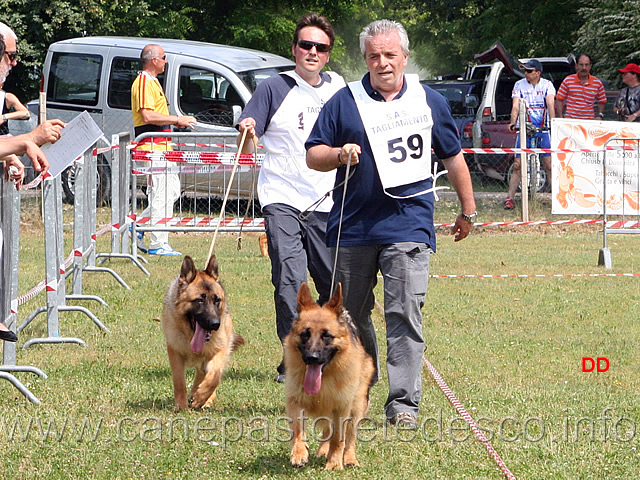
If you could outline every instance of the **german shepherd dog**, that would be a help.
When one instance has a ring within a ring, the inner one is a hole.
[[[166,340],[174,387],[175,410],[179,411],[188,408],[185,374],[186,367],[195,367],[196,373],[191,393],[193,408],[211,407],[216,398],[216,390],[220,383],[225,365],[231,353],[246,341],[232,331],[232,320],[227,308],[225,291],[219,281],[218,264],[214,254],[210,259],[205,270],[197,270],[191,257],[185,255],[179,276],[172,282],[166,293],[161,321]]]
[[[293,467],[301,467],[307,463],[309,454],[305,433],[305,415],[315,417],[317,423],[324,430],[317,456],[327,458],[326,470],[341,469],[345,466],[358,466],[355,449],[358,423],[367,413],[369,402],[369,391],[374,369],[373,360],[364,350],[356,327],[349,314],[342,306],[342,289],[340,283],[331,299],[322,307],[313,300],[308,286],[304,282],[298,292],[298,316],[285,340],[285,373],[287,412],[292,425],[292,446],[290,460]]]

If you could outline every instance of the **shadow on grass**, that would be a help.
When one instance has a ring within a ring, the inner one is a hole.
[[[317,472],[324,469],[326,462],[325,458],[316,457],[315,453],[310,451],[309,461],[302,469],[298,468],[292,467],[289,461],[290,447],[289,441],[282,445],[286,447],[282,455],[275,455],[277,454],[258,456],[242,465],[243,471],[253,473],[257,475],[262,475],[268,472],[271,475],[278,478],[298,476],[302,470],[310,470],[307,474],[312,477],[312,472]]]

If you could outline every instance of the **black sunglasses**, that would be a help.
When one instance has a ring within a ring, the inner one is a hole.
[[[301,48],[305,50],[310,50],[314,47],[316,47],[316,51],[324,53],[331,51],[331,46],[327,44],[320,43],[306,40],[299,40],[297,45]]]
[[[6,51],[5,53],[9,58],[11,62],[15,61],[16,60],[18,56],[18,52],[16,51],[12,52],[8,52]]]
[[[525,72],[528,73],[532,73],[537,70],[534,69],[525,69]]]
[[[156,56],[152,58],[158,58],[164,60],[166,60],[166,55],[162,55],[164,56]]]

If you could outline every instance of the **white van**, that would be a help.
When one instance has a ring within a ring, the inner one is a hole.
[[[292,61],[274,54],[242,48],[193,41],[134,37],[83,37],[56,42],[49,47],[43,68],[41,91],[46,91],[47,117],[68,121],[84,110],[88,111],[109,140],[112,134],[128,131],[133,132],[130,88],[141,67],[139,58],[143,47],[152,43],[164,47],[168,62],[165,72],[159,78],[165,90],[171,115],[193,115],[203,124],[207,124],[207,131],[235,132],[234,124],[258,84],[264,79],[295,67]],[[98,192],[99,200],[109,198],[110,167],[103,157],[99,161],[100,187]],[[73,170],[63,173],[63,188],[68,199],[73,198]]]

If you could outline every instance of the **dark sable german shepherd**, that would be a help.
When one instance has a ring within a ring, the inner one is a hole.
[[[220,383],[225,365],[232,351],[245,343],[244,339],[232,331],[232,320],[227,308],[225,291],[219,282],[218,267],[216,256],[211,257],[205,270],[197,271],[191,257],[185,256],[179,276],[169,287],[165,297],[161,322],[166,339],[169,360],[173,379],[175,406],[176,411],[188,408],[185,375],[185,367],[193,367],[197,370],[191,392],[192,408],[211,407],[216,397],[216,390]]]
[[[364,351],[357,330],[348,313],[342,306],[342,290],[340,284],[327,304],[321,307],[312,298],[307,283],[301,285],[298,295],[298,316],[285,340],[285,357],[287,412],[292,424],[293,433],[290,460],[293,467],[301,467],[308,462],[308,447],[305,440],[305,416],[316,417],[323,429],[323,438],[317,455],[327,457],[326,470],[341,469],[345,466],[359,466],[355,451],[358,422],[365,416],[368,409],[370,384],[374,371],[372,358]]]

